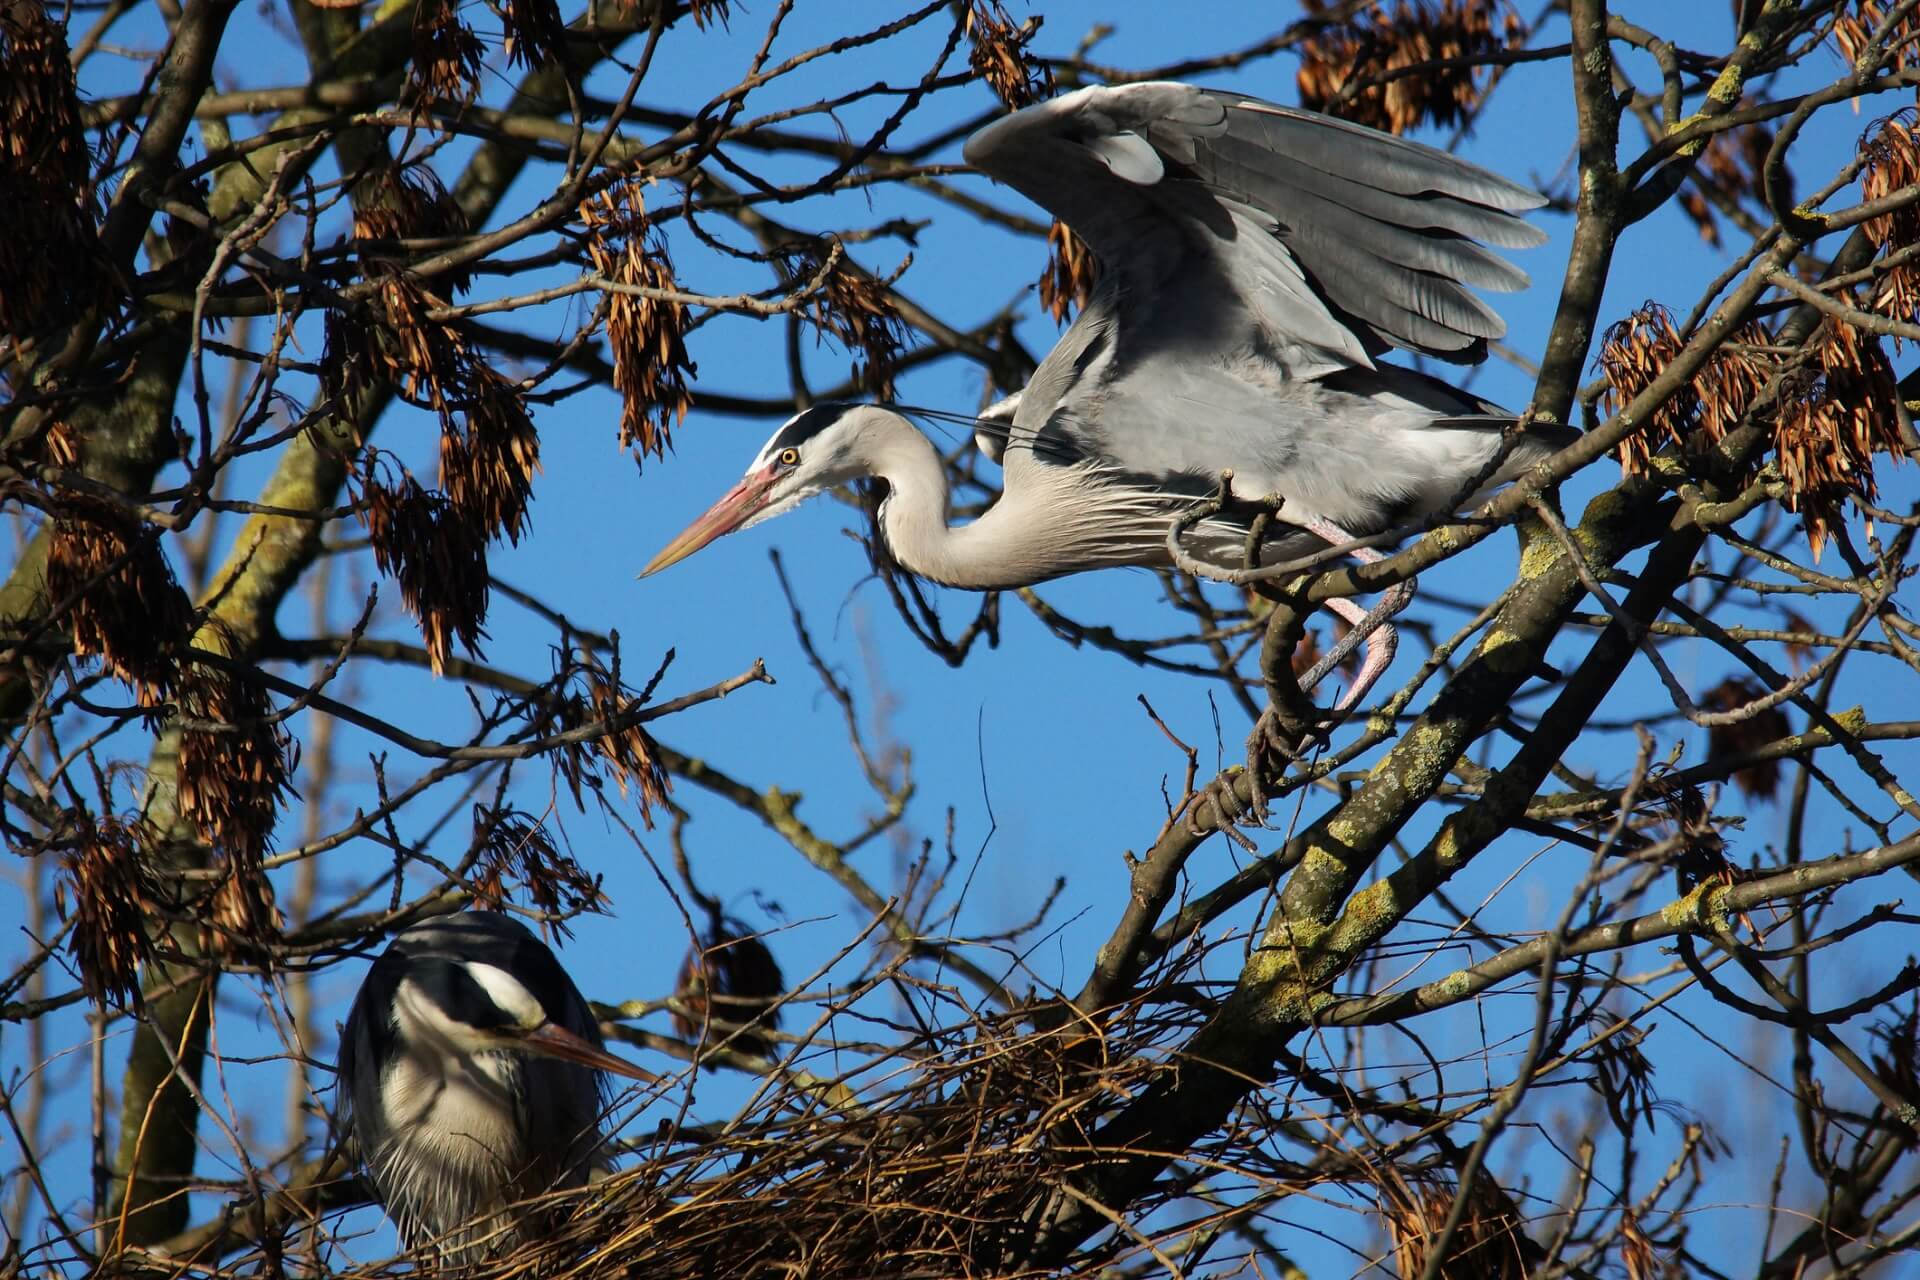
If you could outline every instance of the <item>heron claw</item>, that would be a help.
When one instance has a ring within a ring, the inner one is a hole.
[[[1228,777],[1220,776],[1210,780],[1191,798],[1186,811],[1186,824],[1189,834],[1201,839],[1209,833],[1199,825],[1199,812],[1204,802],[1211,801],[1216,813],[1217,829],[1249,853],[1257,853],[1257,847],[1252,840],[1237,829],[1238,824],[1248,817],[1250,809],[1241,802]],[[1257,781],[1253,790],[1258,794]]]

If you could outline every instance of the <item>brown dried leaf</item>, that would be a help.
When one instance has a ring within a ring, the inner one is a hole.
[[[0,334],[24,342],[36,332],[56,327],[80,310],[101,300],[105,292],[95,234],[99,212],[88,145],[64,32],[45,6],[32,2],[0,5],[0,191],[6,195],[6,230],[0,237]]]
[[[688,319],[685,303],[673,297],[609,291],[606,300],[607,331],[614,364],[614,381],[624,400],[619,436],[622,446],[631,449],[638,463],[648,454],[661,458],[671,443],[671,430],[683,421],[693,404],[689,381],[698,371],[687,355],[683,337]],[[600,275],[621,285],[671,296],[677,287],[664,239],[652,234],[639,183],[626,181],[582,202],[579,212],[587,233],[585,242],[590,261]]]
[[[286,921],[277,906],[272,886],[257,858],[229,862],[208,907],[204,929],[204,952],[228,962],[266,962],[274,955]]]
[[[471,221],[431,168],[423,163],[389,164],[361,182],[356,194],[353,232],[358,242],[450,239],[470,233]],[[389,276],[401,270],[405,254],[361,247],[360,257],[363,269],[369,276]],[[450,292],[463,292],[471,282],[471,270],[458,270],[438,277]]]
[[[435,675],[442,674],[456,640],[471,653],[479,653],[490,593],[486,538],[445,496],[426,489],[404,471],[398,484],[383,483],[377,476],[375,458],[369,453],[361,478],[360,513],[366,525],[378,567],[399,585],[404,603],[417,620]]]
[[[415,7],[411,33],[411,78],[423,105],[431,103],[464,104],[478,93],[479,76],[484,60],[484,48],[476,35],[458,16],[458,0],[420,0]]]
[[[1813,647],[1811,643],[1796,640],[1786,642],[1784,647],[1796,675],[1812,661]],[[1783,612],[1783,629],[1811,636],[1818,634],[1818,630],[1813,623],[1795,610],[1788,609]]]
[[[670,1011],[676,1032],[691,1041],[706,1034],[709,1018],[724,1024],[740,1024],[756,1019],[766,1028],[778,1028],[781,1011],[770,1003],[786,991],[785,979],[769,948],[736,920],[716,916],[696,947],[689,950],[675,981],[675,1004]],[[732,1035],[730,1047],[750,1056],[770,1056],[774,1047],[770,1039],[750,1030]],[[711,1039],[726,1039],[725,1033],[716,1032]]]
[[[1010,109],[1018,109],[1053,96],[1055,85],[1051,71],[1026,48],[1039,32],[1042,21],[1037,15],[1018,26],[999,0],[973,0],[966,17],[965,30],[970,42],[969,66]]]
[[[1297,45],[1301,61],[1297,81],[1302,105],[1401,135],[1424,123],[1447,127],[1461,121],[1478,103],[1484,90],[1475,77],[1485,68],[1469,65],[1424,67],[1433,62],[1490,58],[1524,45],[1528,29],[1504,0],[1397,0],[1390,11],[1384,0],[1376,0],[1344,20],[1328,22]],[[1334,0],[1302,0],[1307,19],[1329,14]],[[1416,66],[1426,69],[1374,84],[1366,82]]]
[[[518,390],[485,365],[476,365],[464,430],[443,427],[440,444],[440,478],[443,491],[460,517],[484,530],[488,539],[503,537],[517,544],[524,528],[534,475],[540,470],[540,440]]]
[[[1703,242],[1709,247],[1718,248],[1722,241],[1714,211],[1710,203],[1695,189],[1682,190],[1678,197],[1678,205],[1682,213],[1695,223]]]
[[[606,901],[598,878],[589,874],[574,858],[557,847],[540,819],[511,807],[495,810],[476,804],[473,819],[478,854],[472,887],[475,905],[501,911],[514,888],[520,889],[529,905],[546,914],[561,936],[571,936],[563,920],[583,912],[598,910]]]
[[[504,45],[509,65],[533,67],[549,61],[562,54],[565,46],[565,27],[556,0],[506,0],[502,13],[505,38]]]
[[[1680,194],[1678,203],[1682,213],[1696,224],[1705,243],[1717,248],[1722,242],[1714,208],[1697,187],[1706,187],[1729,202],[1763,199],[1765,161],[1773,141],[1773,131],[1764,124],[1749,124],[1719,131],[1710,136],[1693,172],[1690,186]],[[1790,171],[1784,175],[1791,201],[1792,179]],[[1755,99],[1743,98],[1738,105],[1743,108],[1754,104]]]
[[[843,348],[862,357],[851,365],[850,378],[882,401],[894,397],[894,376],[907,333],[887,282],[872,276],[840,257],[832,263],[823,283],[807,298],[804,313],[819,333],[833,338]],[[782,274],[791,285],[812,281],[826,264],[831,250],[812,244],[790,248],[777,260]]]
[[[1712,135],[1700,159],[1699,168],[1713,183],[1732,195],[1760,198],[1764,190],[1764,168],[1775,139],[1774,129],[1763,123],[1754,123],[1719,131]],[[1741,108],[1758,105],[1756,98],[1742,98],[1736,107]],[[1788,199],[1792,198],[1792,175],[1790,171],[1782,175],[1788,184]]]
[[[1851,10],[1840,15],[1833,28],[1833,39],[1849,63],[1857,66],[1866,53],[1873,33],[1881,28],[1890,13],[1901,7],[1896,0],[1852,0]],[[1920,64],[1920,12],[1908,7],[1889,33],[1885,48],[1895,66],[1906,70]]]
[[[1888,360],[1878,340],[1837,319],[1828,319],[1820,329],[1812,377],[1799,380],[1779,406],[1774,429],[1774,457],[1787,485],[1786,506],[1800,512],[1816,562],[1848,496],[1871,500],[1877,496],[1874,459],[1879,452],[1904,457],[1899,431],[1898,389]]]
[[[1324,655],[1320,642],[1320,631],[1309,626],[1304,632],[1290,660],[1290,666],[1295,678],[1303,677]],[[1351,677],[1358,669],[1362,654],[1357,650],[1347,655],[1334,670],[1344,673]],[[1345,620],[1336,617],[1332,622],[1331,639],[1335,645],[1353,629]]]
[[[1056,220],[1049,229],[1047,240],[1049,255],[1048,265],[1039,282],[1039,296],[1042,305],[1058,323],[1065,324],[1076,308],[1084,308],[1098,281],[1100,270],[1097,258],[1086,244],[1064,223]]]
[[[75,924],[67,943],[88,995],[102,1005],[134,1006],[140,990],[140,970],[154,954],[147,925],[158,908],[145,851],[152,834],[140,819],[95,818],[78,811],[72,813],[80,828],[72,849],[62,855],[62,876],[56,883],[55,902],[62,920]]]
[[[224,855],[240,876],[252,879],[260,875],[259,864],[277,820],[283,793],[288,791],[298,752],[281,723],[269,720],[272,704],[261,687],[232,673],[198,662],[182,667],[177,705],[180,722],[177,778],[178,810],[206,843]],[[258,903],[271,903],[270,892],[248,883],[233,906],[237,918],[264,929],[268,918],[254,909]]]
[[[1792,731],[1787,715],[1775,705],[1729,724],[1711,726],[1708,732],[1709,760],[1751,752],[1789,736]],[[1700,705],[1707,710],[1724,713],[1752,704],[1765,695],[1766,690],[1748,677],[1730,677],[1700,697]],[[1742,793],[1750,798],[1772,800],[1777,793],[1781,767],[1777,759],[1765,759],[1748,764],[1735,771],[1732,777]]]
[[[110,672],[130,684],[140,704],[153,707],[167,700],[177,677],[177,654],[192,634],[193,609],[158,544],[159,529],[144,524],[118,507],[88,498],[69,496],[52,522],[46,569],[47,593],[56,608],[64,607],[67,629],[76,655],[99,657]]]
[[[1528,1271],[1519,1244],[1523,1227],[1506,1196],[1492,1186],[1484,1170],[1475,1181],[1465,1212],[1451,1240],[1449,1252],[1436,1273],[1440,1280],[1524,1280]],[[1404,1280],[1416,1280],[1423,1275],[1434,1242],[1445,1228],[1458,1189],[1454,1183],[1424,1176],[1409,1183],[1392,1165],[1384,1165],[1377,1176],[1377,1207],[1393,1249],[1396,1273]]]
[[[1879,200],[1920,181],[1920,141],[1916,141],[1916,110],[1910,107],[1879,122],[1865,133],[1859,150],[1863,159],[1861,186],[1863,201]],[[1920,318],[1920,262],[1904,261],[1885,268],[1874,286],[1871,306],[1882,312],[1910,323]],[[1867,221],[1863,229],[1878,246],[1884,259],[1920,245],[1920,206],[1910,205]],[[1901,339],[1894,338],[1897,350]]]
[[[1653,1280],[1661,1273],[1652,1242],[1645,1234],[1631,1208],[1623,1211],[1620,1249],[1622,1263],[1629,1280]]]
[[[1667,441],[1684,444],[1697,430],[1715,442],[1740,423],[1774,369],[1773,361],[1763,353],[1770,338],[1758,324],[1749,324],[1725,340],[1693,378],[1653,411],[1648,428],[1629,436],[1619,447],[1621,466],[1630,473],[1642,472],[1651,454]],[[1652,301],[1605,331],[1597,364],[1608,384],[1599,401],[1600,410],[1609,416],[1620,411],[1662,374],[1684,345],[1668,309]]]

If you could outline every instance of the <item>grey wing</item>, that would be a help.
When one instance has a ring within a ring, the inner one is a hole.
[[[1504,334],[1504,323],[1469,290],[1524,288],[1528,277],[1480,243],[1512,248],[1538,245],[1546,236],[1516,215],[1544,203],[1538,194],[1441,151],[1322,115],[1172,82],[1088,88],[1021,110],[975,133],[964,147],[968,162],[1044,206],[1088,242],[1123,297],[1154,298],[1176,272],[1184,293],[1195,285],[1226,291],[1219,309],[1243,312],[1291,377],[1315,377],[1339,368],[1372,367],[1372,356],[1392,346],[1459,362],[1484,358],[1486,340]]]

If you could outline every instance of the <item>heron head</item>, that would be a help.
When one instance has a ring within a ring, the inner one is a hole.
[[[599,1045],[564,1025],[564,1014],[552,1010],[519,978],[501,966],[470,960],[425,959],[417,961],[402,985],[397,1019],[404,1033],[407,1023],[467,1054],[515,1051],[562,1060],[636,1080],[653,1083],[659,1077],[604,1051]]]
[[[653,558],[639,576],[649,576],[687,557],[723,535],[745,529],[789,511],[809,497],[868,474],[858,445],[876,410],[864,405],[823,404],[807,409],[781,426],[759,451],[739,482]]]

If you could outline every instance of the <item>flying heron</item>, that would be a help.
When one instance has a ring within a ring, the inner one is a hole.
[[[338,1066],[344,1123],[356,1139],[384,1208],[409,1249],[431,1249],[446,1261],[475,1261],[520,1239],[525,1219],[508,1207],[553,1189],[581,1186],[608,1164],[601,1121],[607,1102],[601,1072],[652,1082],[658,1077],[606,1052],[595,1018],[550,949],[521,924],[500,913],[476,911],[420,922],[399,933],[371,967],[344,1025]]]
[[[1544,203],[1539,194],[1438,150],[1333,118],[1174,82],[1086,88],[1011,114],[975,133],[963,148],[966,161],[1045,207],[1089,244],[1104,269],[1093,296],[1021,392],[981,416],[974,439],[1003,469],[1002,496],[973,522],[949,525],[947,479],[934,445],[902,414],[875,405],[818,405],[788,420],[761,449],[738,484],[656,556],[643,573],[665,569],[720,536],[780,515],[811,495],[865,476],[887,482],[878,524],[895,559],[923,578],[966,589],[1012,588],[1102,566],[1169,566],[1169,527],[1230,472],[1233,499],[1282,502],[1261,563],[1282,562],[1457,508],[1518,475],[1578,434],[1553,424],[1510,433],[1514,415],[1431,376],[1377,359],[1391,347],[1456,363],[1478,362],[1506,326],[1468,287],[1508,291],[1525,287],[1527,275],[1484,246],[1521,249],[1546,240],[1519,215]],[[1220,571],[1242,566],[1252,511],[1229,508],[1191,528],[1183,548]],[[1368,658],[1340,704],[1352,705],[1392,657],[1394,635],[1389,624],[1367,639]],[[1372,614],[1344,598],[1327,602],[1366,635],[1406,594]]]

